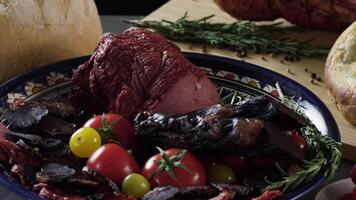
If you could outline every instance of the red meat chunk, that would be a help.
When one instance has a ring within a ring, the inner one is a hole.
[[[185,58],[177,46],[163,37],[157,34],[144,29],[137,28],[131,29],[121,34],[106,33],[101,39],[98,46],[89,61],[80,66],[73,76],[72,81],[82,88],[89,90],[92,95],[101,99],[103,102],[108,101],[108,112],[120,114],[130,119],[137,113],[142,111],[172,113],[184,113],[216,104],[219,100],[217,90],[207,77],[203,71],[197,68]]]

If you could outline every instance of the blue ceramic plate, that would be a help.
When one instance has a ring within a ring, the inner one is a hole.
[[[261,67],[241,61],[220,57],[201,54],[189,53],[185,53],[186,57],[192,62],[198,66],[203,68],[218,88],[220,93],[221,97],[228,95],[237,91],[246,95],[268,95],[272,97],[278,98],[278,93],[276,87],[277,81],[281,87],[284,94],[295,98],[304,108],[305,113],[309,117],[322,133],[328,135],[338,141],[340,141],[340,135],[335,121],[330,112],[320,99],[310,91],[296,82],[284,76]],[[38,68],[16,77],[0,86],[0,107],[4,108],[8,106],[18,99],[38,99],[44,97],[53,98],[57,99],[66,97],[77,89],[70,80],[73,70],[80,64],[89,59],[88,56],[73,59]],[[38,195],[32,192],[21,185],[11,180],[10,180],[4,173],[0,173],[0,184],[13,191],[26,199],[41,199]],[[324,178],[321,176],[316,178],[312,181],[297,188],[292,192],[286,194],[284,199],[298,199],[313,190],[323,182]]]

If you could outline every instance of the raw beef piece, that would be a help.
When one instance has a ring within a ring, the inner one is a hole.
[[[157,34],[144,29],[137,28],[131,29],[121,34],[106,33],[101,39],[98,46],[89,61],[81,65],[72,77],[72,81],[83,89],[89,90],[92,95],[101,99],[109,102],[108,108],[108,112],[118,113],[130,119],[136,114],[143,111],[169,113],[183,113],[213,105],[219,102],[217,90],[211,82],[206,76],[203,71],[197,68],[185,58],[177,46],[163,37]]]

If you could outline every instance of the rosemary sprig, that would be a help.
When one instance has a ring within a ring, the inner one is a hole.
[[[315,154],[319,151],[323,152],[325,159],[324,166],[323,164],[324,170],[324,175],[326,179],[326,181],[330,181],[332,179],[336,172],[340,163],[341,159],[341,143],[337,142],[328,136],[327,135],[323,135],[318,131],[316,127],[312,127],[308,126],[309,127],[304,127],[300,132],[304,138],[306,138],[309,145],[313,146],[314,150],[314,154]]]
[[[296,166],[298,165],[293,166],[299,171],[293,174],[289,174],[286,172],[277,164],[277,168],[281,173],[283,175],[282,180],[275,182],[268,181],[266,177],[265,180],[268,184],[269,185],[262,190],[265,191],[269,191],[278,189],[282,189],[284,192],[293,189],[303,182],[308,182],[312,180],[313,178],[319,174],[321,170],[325,160],[323,156],[322,152],[319,152],[317,156],[310,161],[308,161],[304,160],[302,166]]]
[[[210,45],[229,49],[238,52],[242,55],[244,55],[250,50],[259,53],[263,53],[282,54],[297,57],[311,57],[327,55],[329,51],[328,47],[312,46],[309,44],[310,40],[304,41],[297,41],[296,39],[284,36],[286,31],[300,31],[300,29],[293,27],[282,27],[280,23],[275,23],[267,25],[257,25],[253,22],[245,21],[237,22],[229,24],[223,23],[209,23],[208,20],[215,16],[212,15],[196,20],[187,20],[187,12],[184,16],[173,22],[165,20],[159,21],[125,21],[131,24],[138,27],[150,28],[172,40],[185,42],[189,42]]]
[[[327,181],[331,180],[335,174],[341,161],[341,157],[340,144],[329,137],[324,135],[321,135],[318,130],[314,127],[304,127],[299,133],[306,139],[310,146],[310,152],[312,159],[308,161],[309,160],[303,160],[303,164],[299,166],[296,165],[295,168],[299,170],[296,173],[290,174],[285,173],[281,168],[278,168],[282,175],[283,175],[282,180],[274,182],[268,181],[267,178],[265,179],[269,186],[263,188],[263,191],[271,190],[280,189],[284,191],[292,190],[296,187],[302,183],[308,183],[317,176],[323,174]]]
[[[232,92],[227,95],[221,99],[221,102],[225,104],[234,104],[239,102],[242,101],[248,97],[244,94],[240,92],[236,91],[235,91],[233,92]]]
[[[266,181],[269,185],[261,190],[265,191],[277,189],[281,189],[284,191],[292,190],[300,184],[304,182],[306,183],[310,181],[319,175],[323,174],[326,179],[326,181],[330,181],[335,174],[337,170],[341,160],[341,151],[340,149],[341,145],[340,143],[325,135],[322,135],[314,125],[310,125],[300,129],[299,132],[306,140],[310,146],[309,151],[309,156],[310,160],[303,160],[303,164],[300,166],[295,166],[298,170],[298,172],[291,174],[287,174],[284,170],[280,168],[277,163],[277,167],[282,175],[282,180],[274,182],[268,181],[266,177]],[[276,85],[283,103],[288,106],[296,112],[303,116],[307,118],[302,109],[300,105],[290,97],[284,96],[282,93],[278,83]]]

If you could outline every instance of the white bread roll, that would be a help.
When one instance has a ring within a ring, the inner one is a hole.
[[[94,0],[0,0],[0,83],[18,74],[22,73],[30,67],[46,64],[74,57],[90,54],[96,46],[102,31],[100,20]]]
[[[326,64],[325,71],[325,82],[328,89],[330,93],[334,98],[336,104],[338,108],[343,114],[345,118],[353,124],[356,125],[356,21],[351,26],[346,29],[340,36],[335,43],[329,54]]]

